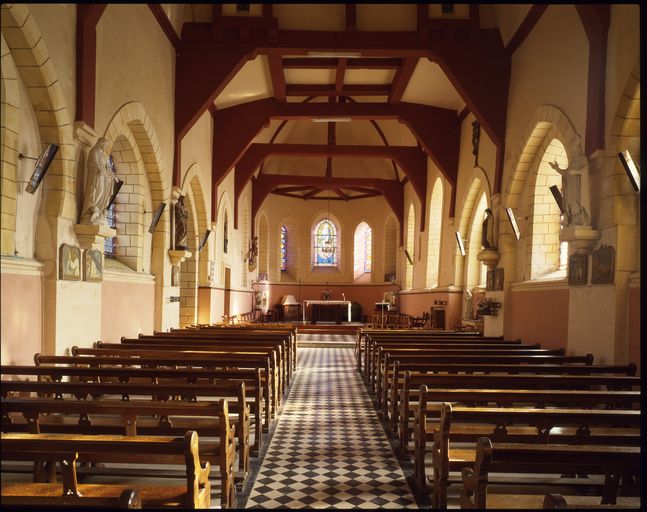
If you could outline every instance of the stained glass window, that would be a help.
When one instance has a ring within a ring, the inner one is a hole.
[[[112,258],[116,258],[116,237],[112,237],[104,239],[104,253],[106,257]],[[116,199],[106,213],[106,218],[108,226],[116,230],[117,225],[116,204]],[[113,156],[109,156],[108,163],[110,169],[113,174],[116,174],[116,171],[112,157]]]
[[[338,249],[337,244],[337,233],[334,225],[329,219],[324,219],[315,226],[314,237],[314,266],[320,266],[337,267],[337,253]]]
[[[371,272],[372,256],[372,231],[370,227],[367,227],[365,231],[365,249],[364,256],[365,254],[364,261],[364,272]]]
[[[287,228],[284,226],[282,226],[281,229],[280,247],[281,263],[281,271],[287,271]]]

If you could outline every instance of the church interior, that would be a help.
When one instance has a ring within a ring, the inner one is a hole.
[[[1,14],[0,168],[1,172],[0,321],[2,372],[2,506],[49,508],[640,508],[641,298],[640,4],[58,4],[2,3]]]

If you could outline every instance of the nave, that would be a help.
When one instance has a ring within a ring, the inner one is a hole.
[[[351,348],[298,348],[298,372],[265,457],[244,508],[391,508],[399,509],[415,507],[415,501],[356,368]],[[333,335],[325,335],[329,340]]]

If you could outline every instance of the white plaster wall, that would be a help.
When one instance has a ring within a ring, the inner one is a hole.
[[[512,60],[508,106],[506,136],[506,155],[503,184],[505,185],[516,162],[509,161],[509,151],[518,147],[520,135],[524,133],[537,107],[544,104],[554,105],[565,113],[582,139],[582,148],[585,144],[586,111],[588,72],[588,40],[576,9],[571,5],[549,5],[527,38],[514,54]]]
[[[34,258],[34,240],[37,216],[42,201],[43,181],[33,195],[24,191],[34,170],[35,160],[25,158],[17,160],[16,207],[16,219],[15,250],[17,256],[31,259]],[[38,157],[42,150],[36,117],[27,92],[21,77],[17,71],[11,59],[9,64],[14,67],[12,71],[17,77],[19,96],[19,119],[18,152],[31,157]]]
[[[29,9],[43,37],[57,76],[58,83],[61,88],[70,118],[74,120],[76,108],[76,4],[33,4],[29,5]]]
[[[65,351],[75,345],[82,347],[91,347],[94,342],[101,339],[101,323],[100,319],[102,302],[101,289],[101,283],[94,283],[78,281],[70,281],[58,280],[56,284],[56,345],[54,354],[63,355]]]
[[[486,7],[491,7],[504,45],[507,45],[519,26],[526,16],[531,8],[531,4],[494,4],[496,5]],[[487,6],[481,6],[481,17],[483,14],[483,7]]]
[[[636,4],[612,4],[610,24],[607,45],[606,91],[605,100],[606,113],[605,118],[605,136],[609,136],[614,117],[617,111],[620,100],[629,76],[640,57],[640,7]],[[612,151],[616,148],[608,148]]]
[[[570,286],[567,354],[581,355],[589,353],[594,354],[594,364],[614,364],[615,318],[615,285],[590,285],[586,286]]]
[[[181,153],[181,176],[183,179],[192,165],[198,163],[200,172],[198,176],[202,190],[207,214],[210,219],[211,215],[211,190],[210,192],[212,158],[213,136],[211,115],[207,110],[196,122],[182,140]],[[189,178],[184,179],[183,191],[186,191],[189,187]]]
[[[175,51],[146,4],[108,4],[97,26],[96,99],[96,115],[95,128],[97,133],[104,133],[113,115],[126,103],[136,101],[141,103],[151,120],[160,144],[163,163],[162,167],[170,174],[172,170],[174,145],[173,129],[174,121]]]
[[[304,283],[353,283],[353,240],[355,229],[360,222],[365,221],[372,229],[373,263],[370,282],[383,282],[384,272],[383,250],[384,246],[384,227],[387,217],[392,212],[383,197],[368,198],[350,201],[330,201],[330,212],[339,223],[341,231],[339,242],[340,249],[339,270],[322,270],[312,271],[311,234],[314,220],[318,214],[326,213],[328,209],[327,201],[292,199],[270,194],[262,204],[259,213],[264,211],[268,219],[269,261],[270,281],[281,281],[278,263],[279,253],[279,231],[282,224],[288,226],[288,238],[298,243],[296,268],[291,277]]]

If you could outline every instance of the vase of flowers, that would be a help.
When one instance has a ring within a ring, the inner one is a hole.
[[[321,291],[321,300],[330,300],[332,295],[330,290],[329,290],[326,289]]]
[[[497,316],[498,309],[501,305],[500,303],[496,302],[490,297],[482,297],[477,301],[476,308],[476,312],[478,316]]]

